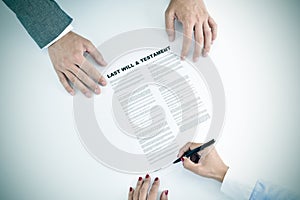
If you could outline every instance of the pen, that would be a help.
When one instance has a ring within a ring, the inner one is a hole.
[[[180,159],[185,156],[188,157],[189,157],[195,153],[196,153],[206,148],[215,143],[215,140],[213,139],[209,141],[210,142],[205,143],[202,145],[192,150],[187,151],[182,155],[184,156],[182,156],[173,162],[173,164],[177,163],[182,160]]]

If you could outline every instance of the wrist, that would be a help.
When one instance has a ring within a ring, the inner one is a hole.
[[[227,172],[229,168],[229,167],[225,165],[221,167],[217,170],[217,171],[213,178],[218,181],[222,183]]]

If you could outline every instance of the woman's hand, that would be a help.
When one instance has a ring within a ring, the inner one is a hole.
[[[144,179],[141,177],[140,176],[137,182],[136,187],[134,190],[132,187],[130,187],[128,196],[128,200],[156,200],[157,198],[160,181],[158,177],[155,178],[152,184],[151,183],[151,177],[147,174]],[[167,200],[168,198],[168,190],[164,190],[161,194],[160,196],[160,200]],[[150,191],[149,189],[150,187]]]
[[[201,176],[205,177],[212,178],[218,181],[223,182],[224,177],[228,169],[228,166],[226,166],[218,154],[215,148],[212,146],[211,148],[207,148],[204,150],[197,153],[201,156],[201,159],[197,163],[191,162],[190,158],[184,157],[182,157],[181,161],[182,161],[184,168],[185,168]],[[198,143],[193,143],[189,142],[181,148],[179,152],[178,157],[181,157],[184,153],[190,149],[194,149],[200,146],[202,144]]]

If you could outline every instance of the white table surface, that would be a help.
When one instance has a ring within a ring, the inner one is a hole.
[[[217,144],[217,148],[225,163],[239,171],[242,180],[244,176],[256,176],[295,191],[297,190],[300,182],[299,131],[300,74],[299,45],[300,30],[297,26],[299,19],[298,9],[300,4],[295,1],[245,1],[233,0],[227,1],[207,0],[206,4],[219,26],[218,39],[214,44],[210,55],[218,69],[224,84],[226,96],[226,120],[221,139]],[[60,84],[46,52],[40,50],[20,24],[12,12],[1,1],[0,6],[0,49],[2,65],[0,75],[0,199],[41,199],[45,200],[88,199],[126,199],[129,186],[134,184],[139,176],[119,173],[106,168],[91,157],[81,144],[74,125],[72,97],[68,95]],[[74,18],[74,31],[90,39],[97,46],[114,35],[134,29],[149,27],[164,27],[164,11],[168,4],[167,0],[141,1],[95,1],[82,2],[72,1],[58,1],[62,8]],[[160,176],[162,185],[161,189],[168,189],[170,199],[227,199],[220,191],[220,183],[197,176],[184,170],[180,164],[150,176]]]

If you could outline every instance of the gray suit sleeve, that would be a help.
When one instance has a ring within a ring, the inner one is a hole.
[[[19,20],[25,28],[29,34],[34,40],[41,49],[48,44],[61,34],[67,26],[72,22],[72,18],[65,13],[54,0],[3,0],[6,5],[14,12]]]

